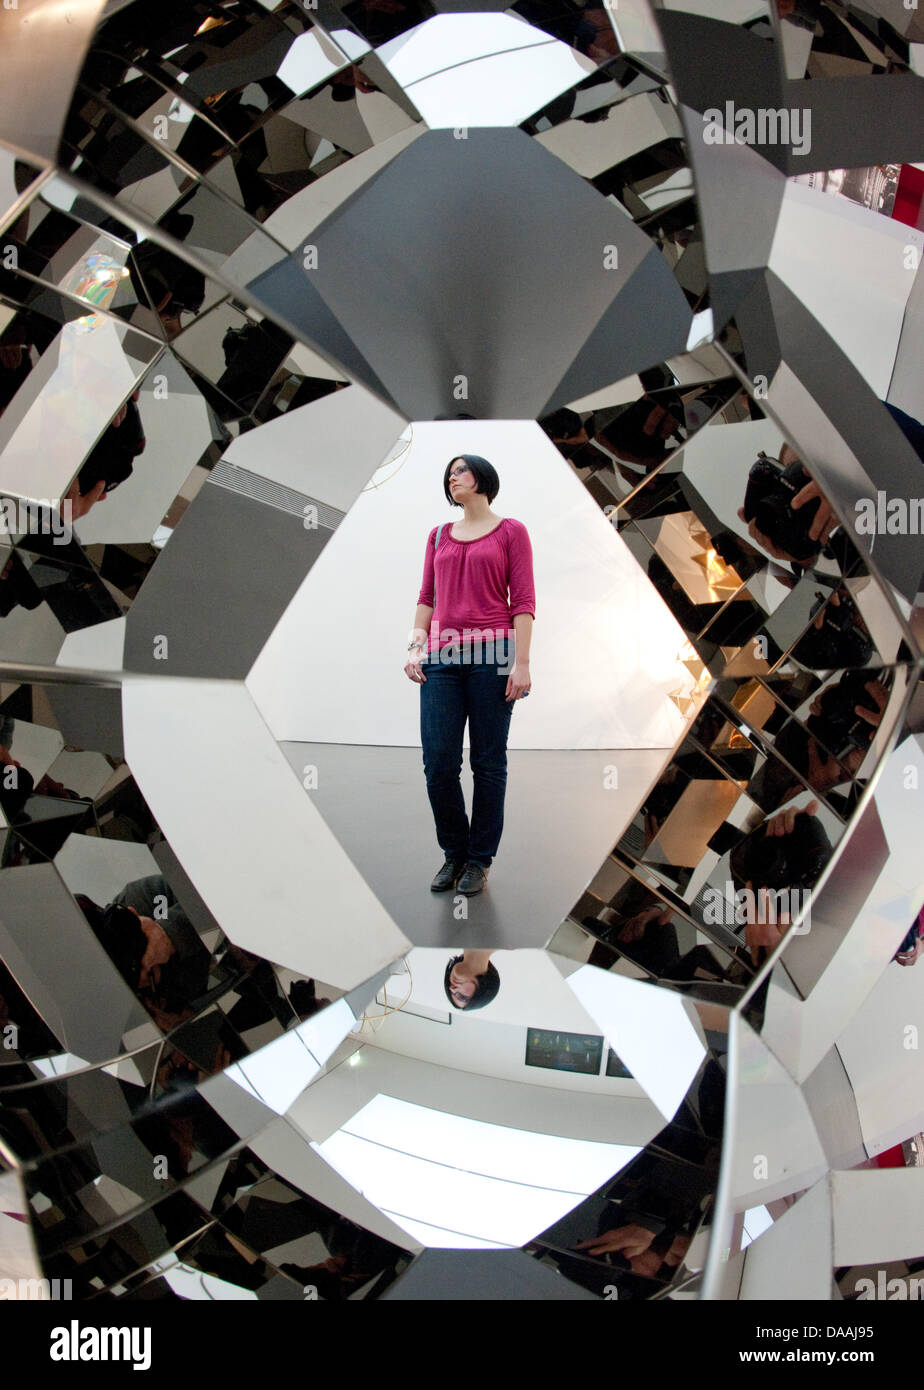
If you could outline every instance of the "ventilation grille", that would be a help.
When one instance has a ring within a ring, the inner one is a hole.
[[[306,514],[306,507],[316,506],[319,527],[334,530],[344,518],[344,512],[298,491],[221,459],[215,465],[209,475],[209,482],[303,519]]]

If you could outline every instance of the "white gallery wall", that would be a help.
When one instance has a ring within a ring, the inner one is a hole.
[[[633,1102],[624,1109],[626,1118],[625,1143],[647,1143],[664,1126],[664,1118],[635,1079],[605,1076],[607,1046],[603,1042],[601,1068],[596,1074],[557,1070],[526,1063],[528,1027],[474,1020],[456,1012],[449,1025],[399,1011],[385,1019],[365,1045],[438,1066],[573,1095],[595,1096],[600,1103]],[[585,1035],[601,1037],[600,1027],[591,1019],[580,1032]],[[531,1027],[544,1029],[548,1026],[540,1014]]]
[[[643,1147],[663,1125],[646,1102],[634,1097],[611,1097],[603,1105],[599,1095],[532,1085],[408,1057],[376,1046],[371,1040],[310,1084],[289,1110],[289,1120],[311,1139],[322,1144],[378,1095],[480,1122],[528,1132],[608,1144]]]
[[[685,636],[603,513],[534,421],[455,421],[418,423],[407,429],[408,449],[373,476],[310,571],[255,663],[246,683],[277,740],[419,747],[419,689],[404,673],[406,650],[422,580],[427,540],[432,527],[462,518],[446,501],[441,485],[447,462],[461,453],[477,454],[493,462],[502,482],[491,511],[521,521],[529,531],[533,552],[537,608],[529,661],[533,686],[529,699],[519,702],[510,729],[509,748],[655,748],[672,746],[683,732],[683,720],[670,694],[690,690],[691,676],[679,659]]]
[[[500,987],[494,999],[478,1011],[456,1010],[447,998],[443,983],[447,962],[462,950],[415,948],[399,967],[407,973],[393,975],[387,983],[387,1004],[396,1011],[377,1021],[380,1004],[369,1008],[370,1019],[362,1035],[368,1045],[438,1065],[557,1090],[636,1100],[635,1125],[651,1124],[650,1138],[664,1122],[637,1080],[605,1075],[606,1046],[599,1074],[560,1071],[526,1064],[527,1030],[536,1029],[601,1037],[602,1031],[595,1019],[582,1007],[548,952],[539,950],[495,951],[490,958],[500,977]],[[639,1128],[628,1130],[626,1142],[638,1143]]]

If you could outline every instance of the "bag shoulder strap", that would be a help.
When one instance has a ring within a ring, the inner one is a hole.
[[[442,522],[437,529],[434,542],[434,552],[436,552],[440,542],[442,532],[446,524]],[[434,570],[433,593],[433,608],[435,614],[436,606],[436,591],[435,568],[435,554],[434,555]]]

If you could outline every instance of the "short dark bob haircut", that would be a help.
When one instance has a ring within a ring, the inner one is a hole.
[[[464,1006],[457,1005],[453,999],[450,990],[450,976],[455,964],[462,962],[464,957],[460,955],[450,958],[444,974],[444,989],[447,997],[454,1008],[466,1011],[482,1008],[497,996],[500,984],[499,974],[495,966],[489,962],[486,971],[476,978],[476,991]]]
[[[453,456],[444,472],[444,494],[451,505],[463,506],[461,502],[455,502],[450,491],[449,476],[454,463],[458,460],[465,462],[476,477],[476,491],[486,495],[489,503],[493,502],[499,491],[500,481],[497,472],[489,461],[479,456],[462,454]]]

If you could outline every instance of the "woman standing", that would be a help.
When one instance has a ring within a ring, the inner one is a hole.
[[[530,691],[529,652],[535,603],[531,545],[526,527],[515,519],[498,517],[489,507],[501,487],[497,472],[487,460],[473,454],[455,457],[444,471],[444,492],[451,505],[463,508],[462,521],[433,529],[428,537],[423,576],[405,670],[409,679],[421,685],[421,737],[425,775],[438,841],[446,859],[430,886],[435,893],[454,889],[468,896],[481,892],[502,834],[507,763],[506,750],[513,703]],[[465,721],[469,721],[470,759],[474,784],[471,825],[467,817],[460,779]]]

